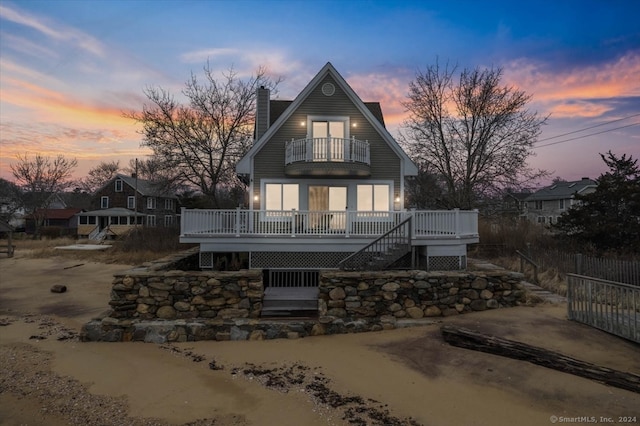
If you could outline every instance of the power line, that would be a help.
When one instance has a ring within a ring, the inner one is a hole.
[[[588,130],[613,123],[631,118],[638,116],[640,116],[640,112],[629,116],[613,120],[595,125],[581,129],[562,134],[538,140],[537,142],[542,142],[553,139],[569,135]],[[542,146],[547,146],[546,144]],[[611,129],[614,130],[616,129]]]
[[[559,144],[571,141],[588,137],[605,133],[612,131],[630,127],[640,125],[640,123],[633,123],[631,124],[614,128],[605,130],[598,132],[567,139],[566,140],[558,141],[546,144],[533,147],[533,149],[550,146]],[[571,132],[574,133],[576,132]]]

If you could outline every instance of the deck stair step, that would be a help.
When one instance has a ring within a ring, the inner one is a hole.
[[[262,312],[263,316],[280,316],[295,315],[304,312],[317,312],[318,304],[318,287],[266,287],[264,296]]]

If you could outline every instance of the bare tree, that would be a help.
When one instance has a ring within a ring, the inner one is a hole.
[[[40,238],[40,228],[44,219],[43,210],[49,207],[52,197],[70,187],[73,183],[71,179],[73,170],[77,165],[77,159],[69,159],[60,154],[55,158],[36,154],[32,159],[27,154],[17,156],[18,161],[10,166],[17,183],[23,189],[25,212],[34,216],[35,226],[35,237]]]
[[[479,197],[494,194],[505,187],[518,186],[525,180],[531,180],[547,174],[543,171],[534,171],[527,167],[526,161],[546,119],[525,108],[532,97],[515,88],[501,85],[502,69],[464,69],[457,80],[453,77],[457,67],[441,67],[436,64],[417,74],[415,81],[410,83],[408,99],[404,104],[409,113],[408,119],[404,122],[401,141],[416,162],[424,164],[445,183],[443,202],[447,208],[474,208]]]
[[[115,177],[120,170],[120,166],[119,161],[112,161],[110,162],[102,162],[90,170],[89,171],[87,176],[79,182],[81,188],[87,192],[92,193],[99,189],[108,182]]]
[[[150,103],[143,106],[142,112],[129,112],[124,115],[142,124],[143,145],[152,149],[154,156],[162,162],[164,170],[171,172],[174,181],[197,189],[212,199],[214,206],[218,206],[217,190],[220,185],[236,184],[235,164],[249,150],[253,137],[256,91],[259,86],[275,88],[280,81],[271,81],[262,67],[255,74],[243,80],[231,69],[218,81],[208,62],[204,68],[204,82],[200,82],[193,72],[182,93],[189,103],[184,105],[175,100],[174,96],[162,88],[148,88],[144,92]]]
[[[15,219],[18,212],[22,206],[23,198],[21,189],[16,185],[13,182],[0,178],[0,200],[2,208],[0,210],[0,219],[10,224]]]

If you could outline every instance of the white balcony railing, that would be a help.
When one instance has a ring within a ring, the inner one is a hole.
[[[447,238],[478,237],[477,211],[464,211],[458,210],[442,211],[438,210],[426,211],[299,211],[252,211],[238,208],[234,210],[217,210],[183,209],[181,215],[181,236],[186,237],[274,236],[380,236],[408,217],[413,216],[412,238]]]
[[[286,146],[285,163],[286,165],[297,162],[355,162],[370,165],[370,157],[369,142],[356,139],[352,137],[351,139],[335,138],[309,138],[287,141]]]

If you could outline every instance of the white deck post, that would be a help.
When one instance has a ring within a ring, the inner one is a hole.
[[[345,214],[345,238],[350,238],[350,233],[352,218],[352,214],[351,216],[352,211],[346,209]]]
[[[461,229],[461,225],[460,221],[461,219],[460,214],[460,210],[461,209],[458,208],[454,209],[455,221],[455,235],[456,239],[460,239]]]
[[[240,207],[236,207],[235,224],[235,229],[236,237],[239,237],[240,235],[241,212]]]
[[[295,209],[292,209],[291,220],[291,237],[296,237],[296,220],[297,218]]]
[[[185,220],[186,218],[185,213],[186,209],[185,207],[181,207],[181,211],[180,230],[180,235],[184,235],[185,225]],[[134,219],[137,227],[137,214],[135,218]],[[96,227],[98,227],[97,223],[98,223],[97,217],[96,219]]]

